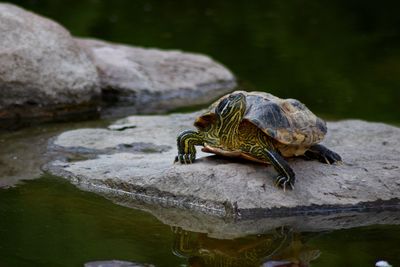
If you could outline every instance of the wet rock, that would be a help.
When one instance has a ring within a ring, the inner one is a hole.
[[[398,209],[375,210],[369,211],[347,210],[339,212],[321,212],[321,214],[316,213],[292,214],[283,214],[280,216],[272,216],[265,218],[257,218],[238,220],[227,219],[193,211],[140,202],[132,198],[117,195],[103,191],[102,195],[120,205],[135,209],[146,211],[154,216],[163,223],[172,227],[177,227],[189,232],[204,233],[211,238],[224,239],[233,239],[243,237],[250,235],[261,234],[283,227],[288,227],[296,232],[320,232],[374,225],[396,225],[400,224],[400,214]]]
[[[170,50],[148,49],[124,45],[114,44],[92,39],[77,39],[78,43],[88,51],[99,71],[104,100],[119,103],[123,112],[140,113],[159,113],[182,107],[205,104],[234,89],[236,85],[235,78],[230,71],[220,64],[203,55]]]
[[[172,164],[176,152],[176,135],[182,130],[190,127],[197,114],[175,114],[166,116],[131,116],[115,124],[137,126],[121,131],[115,131],[100,129],[82,129],[63,133],[54,140],[54,145],[60,151],[73,149],[78,147],[96,150],[116,148],[121,144],[128,143],[133,146],[137,143],[170,146],[171,149],[164,151],[114,151],[110,153],[99,153],[96,158],[71,162],[56,160],[47,165],[46,170],[69,179],[83,189],[102,193],[108,196],[118,198],[122,202],[134,199],[139,202],[196,211],[221,217],[249,219],[262,217],[328,213],[330,212],[381,209],[397,205],[400,197],[400,183],[398,179],[400,167],[400,129],[385,124],[351,120],[328,123],[329,132],[323,143],[341,155],[344,161],[344,165],[329,165],[297,158],[289,158],[289,163],[297,174],[297,181],[295,190],[284,192],[273,185],[273,177],[277,174],[272,167],[245,161],[208,156],[198,150],[198,160],[192,165]],[[381,145],[385,141],[389,145]]]
[[[7,188],[12,187],[24,181],[38,178],[42,175],[41,166],[49,161],[49,159],[54,159],[54,157],[46,154],[48,141],[61,133],[72,129],[86,127],[104,127],[108,124],[102,121],[98,121],[86,122],[68,123],[59,123],[42,125],[38,125],[34,127],[28,127],[15,131],[0,131],[0,188]],[[78,154],[74,157],[81,159],[91,157],[87,154]]]
[[[93,115],[96,111],[96,103],[100,95],[100,89],[98,85],[98,76],[96,68],[87,54],[79,46],[71,36],[69,32],[55,22],[32,13],[10,4],[0,4],[0,128],[14,125],[16,120],[25,118],[27,122],[39,119],[45,120],[62,119],[80,114]]]

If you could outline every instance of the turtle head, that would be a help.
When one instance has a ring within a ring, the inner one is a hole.
[[[215,112],[220,119],[225,120],[229,119],[234,118],[241,120],[244,114],[246,107],[246,98],[244,94],[239,92],[240,93],[235,93],[231,94],[227,97],[222,100],[215,109]]]
[[[214,130],[229,129],[233,126],[238,125],[242,119],[246,108],[246,98],[244,94],[239,92],[235,92],[226,97],[219,101],[218,105],[215,108],[215,112],[208,112],[202,115],[197,118],[194,124],[200,131],[207,131],[214,132]]]

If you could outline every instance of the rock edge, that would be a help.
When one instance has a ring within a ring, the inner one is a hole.
[[[298,179],[295,190],[286,193],[275,188],[271,179],[276,174],[272,167],[238,160],[226,159],[199,153],[197,163],[190,165],[171,164],[176,152],[174,137],[182,130],[189,127],[198,113],[160,116],[133,116],[117,122],[118,126],[131,125],[136,127],[118,131],[99,129],[82,129],[63,133],[56,138],[50,147],[64,153],[64,159],[51,162],[45,167],[49,172],[69,179],[83,189],[121,198],[134,199],[140,202],[197,211],[219,217],[249,219],[253,218],[301,214],[314,214],[360,210],[383,209],[396,207],[399,203],[400,195],[399,167],[400,161],[400,129],[389,125],[352,120],[328,123],[330,132],[323,143],[343,156],[344,165],[328,165],[299,158],[288,160],[297,175]],[[85,160],[74,161],[73,154],[79,154]],[[153,150],[158,146],[165,146],[163,151]],[[124,147],[124,151],[109,148]],[[146,150],[147,145],[152,149]],[[265,183],[265,189],[261,186]]]

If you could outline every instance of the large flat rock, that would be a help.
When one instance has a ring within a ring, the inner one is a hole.
[[[99,72],[104,101],[113,102],[120,105],[121,110],[128,110],[132,113],[161,113],[166,111],[189,106],[207,104],[211,101],[233,90],[236,85],[236,80],[233,74],[225,67],[208,56],[174,50],[165,50],[136,47],[127,45],[115,44],[98,40],[77,38],[78,43],[90,54]]]
[[[276,174],[275,170],[270,166],[238,160],[220,158],[200,152],[198,160],[192,165],[172,164],[176,153],[176,135],[183,129],[190,128],[197,113],[160,116],[133,116],[117,122],[108,129],[81,129],[62,133],[49,146],[52,151],[56,151],[60,157],[47,165],[46,169],[52,173],[69,179],[83,189],[97,192],[122,199],[139,201],[169,207],[193,210],[222,217],[247,218],[331,212],[349,210],[379,209],[395,205],[400,197],[400,129],[386,124],[351,120],[328,123],[329,132],[323,143],[341,155],[344,161],[343,165],[328,165],[313,161],[307,161],[301,158],[293,158],[288,161],[298,176],[294,191],[284,192],[273,185],[273,178]]]
[[[23,118],[34,120],[35,118],[52,119],[62,118],[69,115],[73,116],[77,113],[96,113],[97,104],[100,94],[99,80],[96,68],[88,55],[76,42],[71,36],[69,32],[55,22],[10,4],[0,4],[0,128],[12,127],[16,120]]]

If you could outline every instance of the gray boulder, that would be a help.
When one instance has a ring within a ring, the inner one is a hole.
[[[228,69],[206,56],[178,51],[165,51],[157,49],[149,49],[109,43],[103,41],[88,39],[76,39],[80,45],[88,51],[99,71],[104,101],[115,101],[125,107],[120,109],[134,113],[159,113],[182,107],[205,104],[233,90],[236,85],[235,77]]]
[[[235,78],[229,70],[206,56],[176,51],[163,51],[155,49],[147,49],[114,44],[96,40],[72,38],[69,32],[57,23],[10,4],[0,4],[0,128],[16,127],[16,122],[29,123],[40,121],[71,119],[79,117],[80,119],[97,114],[102,90],[103,99],[114,104],[120,104],[118,108],[105,109],[105,114],[119,115],[130,113],[159,113],[178,108],[208,103],[212,100],[234,89],[236,82]]]
[[[83,113],[96,113],[95,103],[99,97],[100,91],[98,84],[98,75],[96,69],[88,55],[79,47],[68,31],[53,21],[42,17],[10,4],[0,4],[0,123],[0,128],[12,123],[14,119],[25,118],[32,120],[36,118],[46,118],[50,119],[61,118],[70,114]]]
[[[172,164],[176,152],[176,135],[183,129],[190,128],[197,113],[162,116],[132,116],[118,122],[109,129],[82,129],[65,132],[58,136],[51,145],[51,149],[64,156],[65,160],[56,160],[47,165],[46,169],[52,173],[69,179],[83,189],[102,193],[108,196],[117,198],[120,203],[133,199],[139,202],[190,210],[222,217],[239,218],[243,219],[270,216],[352,210],[362,210],[387,207],[396,204],[400,196],[400,129],[386,124],[351,120],[328,123],[329,132],[323,143],[343,156],[344,165],[329,165],[297,158],[288,159],[297,176],[296,190],[284,192],[273,185],[273,177],[277,174],[272,167],[254,163],[209,156],[199,151],[197,161],[191,165]]]

